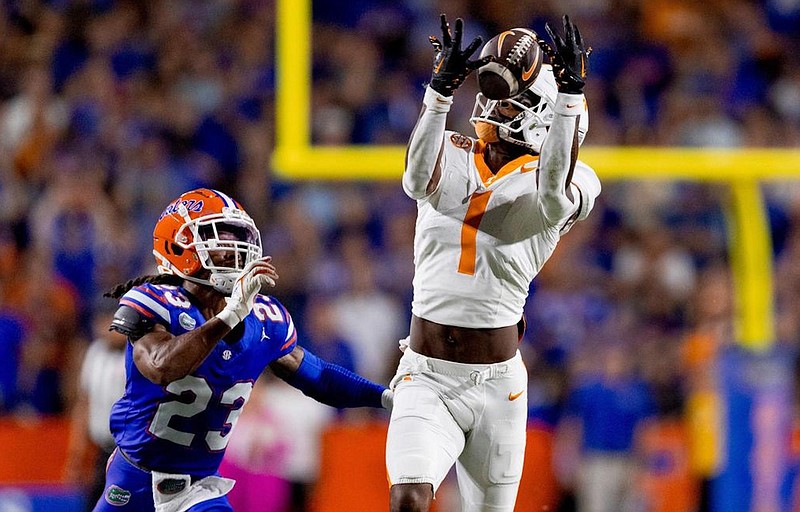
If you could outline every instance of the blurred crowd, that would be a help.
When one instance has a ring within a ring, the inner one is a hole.
[[[0,414],[68,414],[80,396],[78,372],[88,342],[107,335],[94,319],[107,316],[116,304],[101,293],[118,283],[153,271],[151,228],[164,207],[182,192],[202,185],[221,189],[240,200],[261,228],[265,253],[272,255],[282,278],[273,293],[292,311],[303,343],[324,357],[386,384],[398,358],[397,341],[408,333],[416,207],[395,182],[283,182],[271,173],[270,157],[274,142],[274,3],[270,0],[1,0],[0,5],[0,348]],[[569,0],[509,3],[503,0],[314,0],[312,124],[314,144],[405,144],[417,117],[432,58],[428,35],[438,34],[438,13],[464,17],[467,40],[521,25],[538,31],[568,12],[593,48],[587,92],[592,121],[585,145],[663,145],[741,147],[800,146],[800,0]],[[571,418],[593,418],[592,403],[614,403],[614,393],[634,393],[636,406],[613,432],[583,437],[587,450],[628,452],[638,421],[651,416],[681,416],[694,395],[714,386],[714,365],[720,351],[732,343],[732,295],[724,212],[728,192],[723,184],[640,182],[606,183],[594,214],[571,231],[533,286],[526,310],[528,328],[522,346],[531,377],[529,401],[532,421],[555,428]],[[766,185],[776,265],[778,343],[792,350],[800,344],[800,182]],[[472,135],[469,122],[477,81],[470,80],[457,94],[449,127]],[[244,438],[268,447],[273,460],[292,460],[276,430]],[[339,416],[322,414],[308,429],[311,435]]]

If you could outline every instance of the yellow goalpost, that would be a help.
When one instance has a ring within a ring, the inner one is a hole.
[[[763,180],[800,179],[800,151],[789,149],[715,149],[648,147],[608,147],[586,146],[581,149],[581,158],[595,168],[602,180],[677,180],[714,181],[728,184],[731,192],[726,211],[730,257],[734,279],[736,311],[735,317],[737,341],[751,350],[766,350],[774,342],[772,250],[764,200],[758,183]],[[401,146],[315,146],[311,144],[311,0],[276,0],[276,144],[271,163],[278,176],[291,180],[394,180],[399,184],[403,169],[405,148]]]

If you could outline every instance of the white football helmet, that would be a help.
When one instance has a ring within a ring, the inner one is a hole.
[[[555,118],[553,109],[558,91],[551,65],[543,64],[539,74],[529,89],[514,97],[506,100],[490,100],[478,92],[470,121],[476,128],[481,122],[496,127],[498,138],[524,147],[537,153],[540,152],[549,127]],[[578,141],[581,145],[588,131],[589,120],[588,108],[584,101],[584,112],[580,117],[578,132]],[[497,110],[497,106],[509,103],[521,112],[512,119],[505,118]]]

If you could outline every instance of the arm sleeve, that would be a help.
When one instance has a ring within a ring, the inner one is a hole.
[[[407,195],[415,200],[427,196],[427,189],[440,158],[445,134],[446,118],[453,101],[453,97],[445,97],[427,86],[423,102],[423,110],[410,138],[406,155],[406,168],[402,179],[403,188]]]
[[[387,388],[372,382],[340,366],[324,361],[309,351],[304,349],[304,356],[297,370],[286,382],[300,390],[306,395],[324,404],[338,408],[367,407],[381,408],[383,394],[389,392]]]
[[[574,168],[577,162],[579,117],[583,113],[585,100],[583,94],[572,94],[558,93],[554,108],[555,117],[543,145],[540,162],[539,196],[545,216],[551,223],[555,224],[573,215],[579,207],[579,197],[574,197],[575,203],[566,195],[570,185]]]

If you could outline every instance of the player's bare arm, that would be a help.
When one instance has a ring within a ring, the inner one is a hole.
[[[134,362],[142,375],[152,382],[161,385],[165,385],[189,374],[196,370],[216,345],[231,329],[219,319],[213,319],[199,328],[179,336],[172,335],[160,324],[155,325],[152,332],[135,341],[133,350]]]
[[[293,374],[297,371],[305,356],[305,352],[300,346],[295,346],[295,348],[288,354],[276,360],[268,365],[274,374],[283,380],[289,380]]]
[[[188,375],[198,368],[220,340],[242,321],[252,310],[255,298],[262,286],[275,284],[278,275],[268,256],[254,261],[248,265],[234,283],[231,296],[225,299],[225,305],[217,315],[196,329],[177,336],[172,335],[162,324],[155,324],[152,330],[137,340],[134,345],[133,354],[134,362],[141,373],[154,383],[165,385]]]

